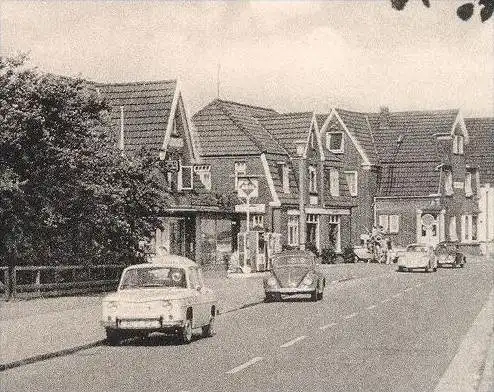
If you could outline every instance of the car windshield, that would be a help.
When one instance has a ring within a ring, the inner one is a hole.
[[[175,287],[180,288],[185,288],[187,287],[185,271],[183,268],[169,267],[150,267],[148,268],[136,268],[127,270],[122,278],[120,289],[147,288]]]
[[[426,253],[428,252],[428,248],[426,246],[418,245],[412,245],[407,248],[407,251],[412,252],[417,252]]]
[[[314,258],[302,255],[280,255],[273,259],[272,263],[274,267],[280,267],[296,265],[300,265],[309,266],[313,264]]]

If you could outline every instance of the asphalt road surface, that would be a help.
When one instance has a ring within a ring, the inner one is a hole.
[[[440,269],[435,273],[398,273],[395,266],[390,266],[388,273],[330,285],[326,288],[323,300],[316,303],[300,299],[292,299],[277,303],[266,303],[218,316],[216,326],[217,334],[211,338],[200,338],[185,346],[160,336],[128,342],[119,347],[104,346],[2,372],[0,376],[0,391],[164,391],[168,392],[239,391],[432,391],[454,356],[461,340],[485,302],[494,284],[492,263],[480,261],[467,264],[464,269]]]

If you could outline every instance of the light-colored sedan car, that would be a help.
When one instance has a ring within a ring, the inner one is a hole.
[[[102,323],[105,328],[108,342],[113,345],[117,345],[124,339],[137,336],[146,336],[153,332],[177,335],[183,343],[190,343],[194,331],[200,330],[205,337],[213,335],[214,320],[217,313],[217,301],[213,291],[205,287],[203,283],[202,272],[198,265],[189,259],[181,256],[167,255],[151,259],[149,263],[135,265],[128,267],[123,271],[117,291],[106,296],[103,300],[103,312]]]
[[[433,246],[426,244],[411,244],[407,246],[405,251],[400,253],[398,260],[398,271],[411,271],[415,269],[423,269],[427,272],[436,271],[437,269],[437,262]]]
[[[311,252],[303,250],[287,250],[275,255],[272,260],[272,267],[270,271],[270,275],[264,279],[265,300],[268,302],[276,300],[280,300],[282,295],[310,294],[312,301],[322,300],[325,286],[325,278],[316,268],[316,260],[315,255]]]

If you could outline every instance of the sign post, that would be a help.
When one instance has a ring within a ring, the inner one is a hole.
[[[250,232],[250,199],[254,197],[258,197],[258,178],[251,176],[237,176],[237,187],[238,197],[246,200],[246,221],[245,244],[245,254],[244,259],[246,261],[251,260],[249,232]],[[251,264],[250,261],[247,263]]]

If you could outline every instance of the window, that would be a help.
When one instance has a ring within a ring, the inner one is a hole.
[[[262,215],[252,215],[251,223],[253,228],[258,227],[262,228],[264,223],[264,216]]]
[[[451,171],[445,171],[445,191],[446,195],[452,195],[453,193],[453,182],[452,175]]]
[[[319,216],[316,214],[307,214],[306,221],[306,241],[307,245],[310,244],[314,245],[318,250],[319,248]]]
[[[309,166],[309,192],[312,193],[317,193],[317,178],[316,167],[314,166]]]
[[[211,174],[210,169],[211,171],[211,166],[209,165],[198,165],[194,166],[194,172],[198,175],[201,182],[208,191],[211,190]]]
[[[193,167],[191,166],[182,166],[181,164],[178,174],[178,190],[189,190],[193,189]]]
[[[246,175],[246,163],[244,162],[235,162],[235,190],[238,190],[238,176],[241,176]]]
[[[328,225],[329,245],[335,249],[336,252],[341,252],[341,243],[340,220],[340,215],[328,215]]]
[[[299,244],[299,217],[297,216],[289,216],[288,219],[288,245],[291,246],[298,246]]]
[[[399,232],[399,220],[400,216],[398,215],[379,215],[379,226],[382,226],[383,232],[393,234],[395,234]]]
[[[468,242],[477,240],[477,217],[470,214],[461,216],[461,237],[462,241]]]
[[[468,172],[466,173],[465,182],[465,194],[467,197],[472,195],[472,173]]]
[[[330,172],[330,192],[331,196],[339,196],[339,173],[337,169],[331,167]]]
[[[450,218],[449,227],[449,238],[451,241],[455,241],[458,239],[457,234],[456,221],[456,217],[454,216]]]
[[[327,149],[333,152],[343,152],[344,150],[344,144],[343,133],[341,132],[330,132],[332,133],[327,133],[327,139],[326,143],[327,145]]]
[[[353,196],[357,196],[358,194],[357,171],[346,171],[345,174],[346,179],[349,189],[350,195]]]
[[[464,137],[461,135],[454,135],[453,142],[453,153],[456,154],[460,154],[460,155],[464,153]]]

